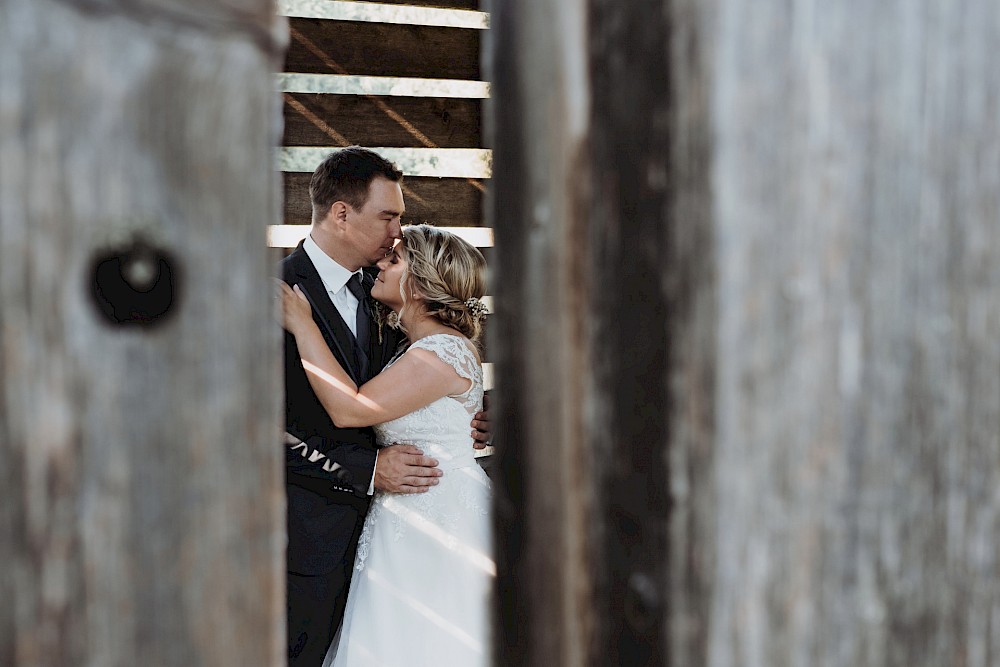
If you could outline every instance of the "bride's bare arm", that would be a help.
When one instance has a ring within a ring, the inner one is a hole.
[[[409,351],[390,367],[365,384],[359,389],[340,365],[327,346],[312,317],[311,306],[301,292],[281,283],[283,311],[285,328],[294,335],[307,376],[314,391],[337,426],[344,427],[368,426],[401,417],[442,397],[459,393],[468,388],[469,381],[461,377],[450,367],[429,350],[415,349]]]

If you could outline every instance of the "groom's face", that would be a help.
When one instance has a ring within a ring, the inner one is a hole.
[[[376,177],[369,186],[368,197],[363,206],[358,210],[348,206],[346,214],[347,230],[347,238],[362,265],[370,267],[390,253],[396,241],[402,237],[400,221],[405,208],[400,184],[383,177]]]

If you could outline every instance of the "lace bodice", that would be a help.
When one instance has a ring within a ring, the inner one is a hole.
[[[451,366],[459,376],[471,381],[471,387],[463,393],[439,399],[411,413],[374,427],[380,447],[396,443],[417,445],[428,455],[438,458],[442,470],[463,466],[475,460],[470,432],[472,416],[481,409],[483,398],[483,371],[472,350],[463,338],[450,334],[435,334],[415,341],[406,350],[423,349],[431,351],[440,359]]]
[[[379,444],[412,443],[438,460],[443,474],[423,493],[376,492],[362,527],[342,629],[323,667],[355,667],[359,665],[386,665],[490,667],[490,611],[496,568],[492,555],[491,495],[489,478],[475,460],[470,421],[483,402],[483,370],[465,339],[455,335],[439,334],[416,340],[403,355],[415,349],[429,350],[472,385],[460,394],[443,397],[409,414],[375,426]]]
[[[428,349],[455,370],[458,375],[471,381],[470,388],[459,394],[441,398],[411,413],[374,427],[379,445],[412,444],[438,460],[440,469],[445,473],[439,484],[425,493],[408,495],[377,492],[362,530],[355,565],[355,570],[363,570],[370,553],[375,526],[384,515],[383,529],[391,532],[393,542],[401,541],[411,524],[425,525],[428,520],[440,528],[447,537],[445,541],[453,547],[460,541],[461,526],[468,524],[470,515],[483,520],[488,516],[489,480],[476,462],[471,434],[472,416],[481,409],[484,391],[482,367],[463,338],[449,334],[436,334],[415,341],[408,349]]]

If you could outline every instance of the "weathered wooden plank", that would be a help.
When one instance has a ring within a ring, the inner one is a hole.
[[[667,640],[668,522],[668,440],[672,402],[667,380],[674,343],[670,328],[668,295],[664,287],[675,267],[663,259],[670,250],[668,232],[673,221],[668,217],[671,137],[668,119],[672,101],[666,45],[670,36],[663,0],[637,0],[624,5],[616,0],[589,1],[588,32],[592,132],[589,137],[590,217],[583,231],[589,235],[592,289],[577,297],[589,303],[592,337],[588,342],[595,365],[590,375],[594,393],[591,400],[600,405],[583,424],[594,461],[615,461],[609,469],[594,474],[601,539],[591,557],[604,563],[590,603],[598,628],[592,641],[592,664],[670,665]]]
[[[278,12],[289,17],[404,24],[477,29],[484,30],[489,28],[489,15],[483,12],[455,9],[370,2],[330,0],[277,0]]]
[[[447,178],[457,177],[475,179],[489,178],[492,172],[492,156],[490,150],[467,148],[410,148],[372,147],[372,149],[394,163],[405,175],[412,176]],[[285,147],[279,150],[277,157],[277,167],[284,172],[311,173],[335,147],[325,146]]]
[[[713,341],[718,339],[719,313],[718,261],[713,259],[720,241],[713,223],[713,118],[708,112],[712,88],[703,82],[715,46],[704,37],[716,6],[696,0],[684,0],[671,6],[669,65],[673,110],[669,122],[670,137],[669,204],[665,262],[671,267],[664,287],[668,301],[669,368],[668,467],[670,498],[668,580],[665,596],[668,613],[669,664],[674,665],[711,666],[708,644],[715,580],[714,559],[720,536],[712,520],[718,512],[716,467],[726,463],[716,457],[716,400],[719,384],[719,361]]]
[[[507,0],[490,4],[493,71],[488,76],[494,91],[488,110],[496,161],[487,224],[496,230],[500,277],[495,283],[496,313],[490,348],[496,365],[496,403],[500,416],[493,470],[498,482],[495,501],[498,579],[498,632],[494,661],[500,665],[568,665],[657,664],[610,660],[610,614],[622,615],[623,606],[610,607],[607,597],[613,577],[606,539],[614,528],[605,515],[606,481],[631,471],[627,450],[632,444],[614,437],[599,443],[593,430],[606,419],[610,429],[614,402],[594,381],[596,369],[614,367],[625,351],[609,346],[595,349],[594,332],[609,314],[596,305],[620,281],[594,262],[602,226],[619,230],[608,209],[591,210],[591,170],[598,168],[589,152],[590,142],[603,137],[591,135],[591,104],[585,3],[556,0]],[[628,160],[607,166],[624,170],[609,177],[615,184],[633,174]],[[647,64],[627,76],[643,82],[651,68]],[[645,239],[650,250],[657,248],[658,233]],[[641,543],[641,534],[635,534],[620,547]],[[629,518],[638,530],[645,510]],[[660,461],[650,460],[648,474],[654,476]],[[623,270],[638,258],[633,247]],[[662,214],[654,213],[646,224],[659,223]],[[656,441],[660,434],[652,429],[643,435]],[[649,2],[621,5],[649,9]],[[651,362],[646,372],[655,375],[658,366]],[[634,159],[648,154],[641,148]],[[657,284],[652,277],[643,288]]]
[[[0,353],[0,664],[19,667],[50,665],[276,665],[284,663],[284,510],[280,436],[279,332],[273,322],[271,264],[259,230],[278,215],[278,188],[273,172],[273,72],[280,47],[270,42],[274,9],[268,1],[71,3],[48,0],[4,0],[0,10]],[[125,272],[139,291],[113,288],[119,270],[95,272],[105,253],[143,239],[166,254],[174,281],[155,280],[158,264],[139,257]],[[104,313],[97,294],[124,319],[168,305],[168,312],[153,325],[116,325]]]
[[[442,7],[457,9],[475,10],[482,9],[481,4],[479,0],[376,0],[380,3],[385,4],[410,5],[419,6]]]
[[[481,225],[483,220],[483,207],[484,187],[481,181],[462,179],[406,177],[403,182],[405,200],[407,209],[404,221],[410,223],[428,222],[435,225],[458,227]],[[285,198],[283,221],[287,224],[309,224],[311,220],[311,210],[308,190],[310,175],[306,174],[283,173]]]
[[[382,76],[415,77],[480,80],[479,49],[481,30],[293,18],[289,20],[291,39],[283,70],[287,72]]]
[[[744,0],[653,2],[506,0],[491,7],[494,73],[494,188],[490,219],[501,255],[494,336],[502,446],[496,453],[499,602],[498,664],[664,664],[723,667],[994,665],[1000,650],[1000,344],[1000,127],[996,124],[1000,83],[993,53],[1000,38],[1000,7],[991,2],[794,3]]]
[[[678,415],[703,413],[674,444],[689,467],[672,481],[674,497],[686,504],[685,523],[677,522],[673,554],[683,557],[669,606],[685,613],[673,620],[680,637],[673,663],[750,667],[819,666],[994,665],[1000,655],[1000,557],[1000,322],[1000,131],[996,122],[1000,85],[994,54],[1000,35],[1000,8],[994,2],[819,3],[790,10],[787,2],[677,2],[672,21],[688,38],[674,49],[676,96],[687,108],[676,134],[715,138],[687,144],[698,165],[710,164],[711,188],[701,175],[694,221],[707,225],[714,244],[701,244],[703,261],[714,265],[718,302],[692,320],[689,341],[700,326],[707,333],[677,367]],[[704,382],[707,356],[716,359],[714,382]],[[710,421],[698,403],[712,405]]]
[[[482,99],[489,98],[489,82],[442,79],[356,76],[326,74],[278,73],[277,77],[279,89],[287,93],[301,93],[390,96]]]
[[[267,232],[269,247],[293,248],[309,234],[312,225],[269,225]],[[454,234],[475,246],[481,248],[492,247],[494,243],[493,229],[484,227],[438,227],[441,229]]]
[[[480,126],[482,101],[440,98],[384,97],[348,95],[295,94],[285,93],[283,146],[314,146],[340,142],[369,146],[404,147],[469,148],[479,147],[482,140]]]

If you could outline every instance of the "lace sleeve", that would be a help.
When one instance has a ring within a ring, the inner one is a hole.
[[[435,334],[418,340],[411,345],[409,349],[425,349],[431,351],[440,359],[452,367],[458,375],[473,382],[470,389],[456,396],[467,397],[466,407],[473,407],[469,404],[481,404],[483,389],[482,367],[476,359],[475,355],[463,338],[450,334]]]

